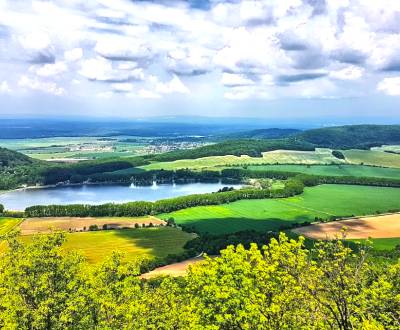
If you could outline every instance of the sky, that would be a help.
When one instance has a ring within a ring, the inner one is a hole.
[[[58,0],[46,1],[0,0],[0,116],[94,116],[107,117],[196,116],[288,118],[304,120],[319,118],[400,121],[400,1],[394,0],[155,0]]]

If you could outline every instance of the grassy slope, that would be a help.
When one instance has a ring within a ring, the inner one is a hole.
[[[400,245],[400,238],[373,238],[375,239],[370,239],[373,243],[373,249],[381,251],[386,250],[393,250],[396,246]],[[348,241],[359,242],[363,242],[366,240],[350,240]]]
[[[323,185],[306,189],[303,195],[285,199],[247,200],[216,206],[205,206],[186,209],[159,216],[164,219],[172,216],[180,224],[195,226],[199,231],[213,233],[225,233],[248,229],[263,230],[275,230],[292,222],[312,221],[317,217],[328,219],[333,215],[338,216],[363,215],[373,214],[377,211],[384,212],[399,206],[400,194],[400,189],[358,186],[332,185]]]
[[[67,234],[67,240],[63,247],[68,251],[77,251],[81,253],[92,263],[96,263],[111,255],[112,251],[120,251],[126,254],[127,259],[133,259],[139,257],[164,257],[170,254],[177,254],[183,252],[183,247],[186,242],[194,237],[193,235],[174,228],[166,227],[161,228],[152,228],[113,230]],[[22,236],[23,241],[29,241],[32,236]]]
[[[360,164],[362,163],[366,165],[384,166],[389,167],[400,168],[400,155],[388,153],[380,151],[365,150],[348,150],[343,152],[348,162],[356,164]]]
[[[291,172],[296,172],[310,174],[315,175],[338,176],[348,176],[371,177],[389,178],[400,179],[400,169],[392,168],[384,168],[368,166],[352,165],[315,165],[311,166],[301,165],[260,165],[256,166],[250,166],[246,169],[253,170],[284,171]]]
[[[329,164],[333,162],[341,163],[341,161],[333,157],[330,150],[319,149],[315,151],[299,151],[283,150],[263,153],[263,157],[252,157],[245,155],[240,157],[231,155],[223,156],[214,156],[195,159],[185,159],[168,162],[158,162],[143,166],[140,168],[147,170],[162,169],[167,170],[171,170],[183,168],[196,169],[214,169],[226,166],[238,165],[261,164],[273,164],[278,163],[285,164],[289,163],[308,164]]]

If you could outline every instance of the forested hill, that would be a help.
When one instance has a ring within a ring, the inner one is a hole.
[[[27,165],[31,164],[36,161],[35,160],[23,154],[4,148],[0,148],[0,168],[3,167],[11,167],[23,165]]]
[[[308,130],[296,135],[297,138],[320,147],[347,149],[351,148],[366,149],[375,146],[400,144],[400,125],[351,125],[347,126],[331,127]]]
[[[284,138],[292,136],[301,132],[301,130],[296,129],[268,128],[266,129],[259,129],[228,134],[222,135],[221,138],[228,139],[277,139]]]

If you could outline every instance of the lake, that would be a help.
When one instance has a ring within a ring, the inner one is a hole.
[[[148,186],[107,185],[92,185],[62,186],[47,188],[29,188],[21,190],[12,191],[0,194],[0,202],[7,210],[24,210],[27,206],[39,205],[62,204],[100,204],[112,202],[119,203],[134,201],[152,201],[186,195],[194,194],[215,192],[226,186],[240,187],[240,185],[228,185],[220,183],[191,183],[187,184],[163,184]]]

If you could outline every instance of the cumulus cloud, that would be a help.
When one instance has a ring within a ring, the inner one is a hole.
[[[61,0],[32,2],[21,0],[18,6],[11,0],[1,1],[0,21],[0,60],[9,64],[21,79],[12,92],[19,88],[48,92],[57,95],[63,94],[72,81],[84,83],[88,95],[92,93],[104,97],[119,97],[158,98],[172,93],[196,95],[195,91],[212,89],[215,94],[232,100],[260,98],[345,97],[371,93],[379,78],[378,90],[389,95],[396,95],[396,79],[390,76],[400,71],[400,2],[391,0],[284,0],[137,1],[125,0],[105,1]],[[8,72],[0,73],[0,81],[6,81]]]
[[[0,93],[10,93],[11,91],[10,87],[9,86],[7,81],[3,81],[0,85]]]
[[[24,75],[25,76],[22,76],[18,82],[18,85],[23,88],[39,91],[59,96],[65,94],[65,89],[62,87],[57,86],[57,84],[53,82],[49,82],[41,81],[36,78],[30,78]]]
[[[155,92],[157,93],[164,94],[179,93],[184,94],[188,94],[191,92],[175,74],[172,79],[166,82],[161,82],[157,80],[159,79],[155,79]]]
[[[392,77],[383,79],[377,86],[377,90],[382,92],[385,94],[392,96],[400,96],[400,76],[398,77]]]

